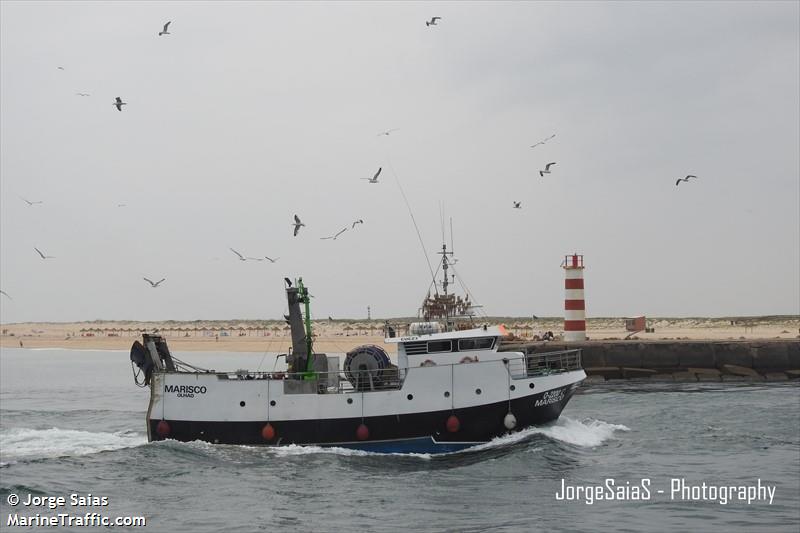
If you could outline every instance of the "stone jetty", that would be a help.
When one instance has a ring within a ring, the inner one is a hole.
[[[526,343],[504,342],[500,350],[513,351],[540,352],[581,348],[582,352],[582,364],[588,376],[587,383],[617,379],[687,382],[768,381],[783,381],[800,379],[800,340],[788,339],[762,340],[656,340],[592,341],[564,343],[559,341]]]

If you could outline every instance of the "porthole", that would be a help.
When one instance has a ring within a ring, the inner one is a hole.
[[[352,404],[353,403],[353,399],[352,398],[348,398],[347,401],[348,404]]]
[[[529,382],[529,387],[530,389],[534,389],[535,386],[533,382],[531,382],[530,384]]]
[[[444,397],[446,397],[446,398],[450,396],[450,392],[449,391],[445,391],[444,393]]]
[[[516,388],[515,385],[511,385],[510,388],[511,391],[515,391]]]
[[[412,400],[413,398],[413,394],[408,394],[407,397],[408,400]]]
[[[276,405],[276,401],[275,400],[271,400],[273,401],[270,401],[270,405],[274,407]]]
[[[239,403],[240,407],[244,407],[246,405],[245,402],[246,401],[240,401]]]
[[[482,392],[480,388],[479,388],[475,390],[475,393],[478,395],[480,395]]]

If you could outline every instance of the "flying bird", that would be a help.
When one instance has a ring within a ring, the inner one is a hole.
[[[76,95],[84,97],[91,96],[90,93],[87,93],[77,92]]]
[[[240,261],[245,261],[249,258],[247,258],[234,249],[233,248],[229,248],[233,253],[237,255]]]
[[[52,258],[56,258],[53,256],[45,255],[43,252],[38,249],[39,248],[34,247],[34,248],[41,258],[44,260]]]
[[[550,167],[556,164],[556,162],[552,162],[547,164],[544,170],[540,170],[539,173],[540,173],[540,177],[543,177],[544,174],[551,174]]]
[[[302,223],[298,216],[295,213],[294,218],[295,221],[293,225],[294,227],[293,236],[295,236],[296,237],[299,231],[300,227],[304,227],[305,225],[306,224]]]
[[[336,240],[338,237],[340,235],[349,229],[346,227],[345,227],[337,233],[335,235],[326,237],[322,237],[321,240],[325,240],[329,239]]]
[[[681,178],[677,179],[675,185],[678,186],[680,182],[687,182],[688,184],[689,179],[693,178],[697,179],[697,176],[693,175],[688,175],[684,178]]]
[[[367,179],[369,183],[378,183],[378,178],[381,173],[383,167],[379,167],[378,171],[375,174],[371,179],[369,178],[360,178],[366,181]]]
[[[391,132],[399,130],[399,128],[393,128],[384,131],[376,135],[379,136],[389,136]]]
[[[358,219],[352,223],[352,225],[351,229],[356,228],[354,227],[358,224],[362,224],[364,223],[362,219]]]
[[[28,204],[29,207],[34,205],[41,204],[44,202],[42,201],[30,201],[20,196],[20,200],[21,199]]]
[[[426,21],[426,26],[433,26],[437,25],[437,21],[442,19],[442,17],[436,16],[434,16],[430,21]]]
[[[4,295],[5,296],[11,300],[13,300],[13,299],[10,295],[5,292],[1,290],[0,289],[0,294]]]
[[[163,30],[159,32],[158,36],[165,35],[170,35],[169,31],[168,33],[168,28],[171,23],[171,21],[169,21],[163,26]]]
[[[153,288],[157,288],[164,280],[165,282],[165,278],[163,278],[157,282],[154,282],[149,279],[145,277],[143,279],[148,282],[151,286]]]
[[[517,209],[521,209],[521,201],[519,202],[513,201],[513,208]]]
[[[123,102],[121,98],[120,97],[116,97],[116,99],[115,103],[112,103],[112,105],[116,106],[119,111],[122,111],[122,107],[123,105],[127,105],[127,103]]]
[[[538,142],[531,146],[531,148],[535,148],[536,146],[546,144],[546,142],[555,137],[557,135],[553,134],[552,135]]]
[[[65,70],[64,67],[60,66],[57,67],[58,70],[63,70],[61,71]]]
[[[273,259],[269,257],[265,256],[263,257],[272,263],[274,263],[280,258],[278,257],[277,257]]]

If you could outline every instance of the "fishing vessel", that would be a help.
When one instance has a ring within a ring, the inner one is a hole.
[[[288,370],[279,372],[246,371],[218,372],[188,365],[172,355],[163,336],[146,334],[132,346],[130,355],[136,383],[151,390],[146,418],[149,441],[168,439],[242,445],[306,445],[333,446],[391,453],[430,453],[459,451],[511,432],[556,420],[586,375],[581,367],[580,349],[543,352],[532,346],[516,351],[502,345],[507,336],[504,326],[479,325],[468,293],[465,298],[448,291],[449,254],[444,244],[441,252],[444,281],[434,285],[434,295],[428,294],[419,309],[419,321],[406,324],[386,323],[384,345],[396,345],[396,358],[393,362],[384,346],[361,345],[342,356],[314,352],[309,290],[301,279],[285,281],[292,349],[285,355]]]

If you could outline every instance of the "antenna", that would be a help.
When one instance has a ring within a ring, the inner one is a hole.
[[[438,290],[436,286],[435,274],[426,250],[418,227],[410,205],[401,185],[398,176],[391,163],[387,157],[387,163],[393,174],[397,185],[400,191],[406,205],[414,226],[421,246],[426,259],[433,284],[435,293],[438,294]]]
[[[445,219],[446,220],[445,212],[444,201],[440,201],[440,221],[442,236],[442,243],[446,243],[446,236],[447,232]]]
[[[452,217],[450,217],[450,226],[451,246],[451,252],[454,252],[453,237],[453,224]]]

